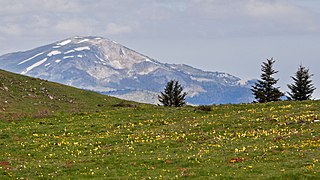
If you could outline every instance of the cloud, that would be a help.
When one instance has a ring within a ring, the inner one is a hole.
[[[24,13],[30,10],[27,7],[26,9],[25,3],[22,2],[18,0],[7,1],[3,0],[1,1],[0,2],[0,6],[1,12],[0,10],[0,15],[8,15]]]
[[[0,33],[3,34],[11,36],[19,36],[23,34],[22,28],[18,25],[14,24],[6,24],[8,25],[1,26],[0,29]]]
[[[194,10],[193,14],[196,14],[198,19],[198,24],[202,26],[203,32],[204,35],[209,37],[224,36],[253,36],[270,35],[274,36],[285,35],[290,35],[314,33],[319,33],[320,25],[319,14],[313,12],[309,9],[287,0],[240,0],[236,1],[230,0],[192,0]]]
[[[300,6],[290,0],[179,0],[133,0],[96,0],[94,1],[86,0],[9,0],[11,1],[0,0],[0,13],[1,17],[0,22],[0,36],[11,36],[48,37],[46,36],[57,37],[75,35],[99,35],[106,36],[110,38],[124,36],[124,37],[147,38],[209,38],[237,36],[235,37],[270,35],[274,36],[279,35],[289,35],[315,33],[319,33],[320,29],[319,15],[312,11],[308,8]]]
[[[287,3],[284,1],[276,1],[268,2],[252,0],[247,3],[245,7],[245,12],[249,15],[256,18],[262,19],[266,19],[276,21],[283,21],[295,23],[301,23],[306,21],[309,22],[313,19],[313,15],[309,12],[302,8],[292,4]]]
[[[265,25],[271,29],[275,30],[277,33],[276,29],[288,34],[292,33],[294,34],[298,33],[299,34],[306,34],[310,33],[319,32],[319,21],[317,15],[307,9],[301,7],[294,4],[291,4],[286,1],[278,1],[280,0],[272,1],[262,1],[252,0],[246,6],[246,13],[257,21],[264,22]]]
[[[61,34],[70,34],[86,33],[86,34],[91,32],[93,29],[93,28],[90,24],[80,20],[76,19],[65,19],[67,20],[63,20],[56,22],[57,23],[53,26],[56,31],[57,32]]]
[[[3,0],[1,1],[0,2],[0,10],[1,8],[0,14],[2,15],[11,14],[9,15],[16,14],[24,14],[33,13],[31,14],[39,13],[48,12],[46,13],[53,12],[77,12],[82,11],[81,4],[79,4],[79,1],[71,0],[49,0],[51,1],[43,0],[13,0],[7,1]]]
[[[124,25],[120,25],[112,22],[108,24],[107,23],[106,30],[106,34],[111,35],[117,35],[127,33],[129,33],[133,31],[133,28],[129,27],[131,26]]]
[[[40,3],[39,5],[43,8],[42,11],[53,12],[61,12],[72,13],[83,12],[85,6],[83,6],[87,4],[85,3],[80,1],[72,0],[33,0],[33,1],[38,4],[40,1],[41,5]]]

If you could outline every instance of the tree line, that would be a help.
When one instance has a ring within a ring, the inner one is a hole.
[[[291,78],[293,79],[293,83],[287,85],[290,91],[287,96],[282,92],[280,91],[280,87],[274,87],[280,79],[274,79],[273,75],[279,72],[273,69],[275,61],[272,57],[271,59],[269,59],[261,65],[261,79],[259,80],[252,86],[251,91],[255,98],[255,102],[262,103],[275,101],[279,101],[285,98],[288,100],[300,101],[305,100],[310,100],[314,91],[316,89],[313,84],[311,78],[314,75],[309,73],[309,69],[301,65],[298,68],[297,72]],[[178,81],[170,80],[166,85],[164,91],[158,97],[159,102],[164,106],[173,106],[178,107],[186,105],[185,98],[188,93],[183,92],[183,88]]]
[[[272,76],[278,72],[272,68],[276,60],[269,59],[261,65],[261,80],[258,80],[252,88],[251,90],[256,100],[255,102],[263,103],[268,102],[276,101],[280,101],[282,97],[285,97],[284,93],[280,91],[280,88],[275,86],[279,79],[276,79]],[[286,97],[288,100],[300,101],[305,100],[310,100],[314,91],[316,89],[313,84],[311,78],[314,75],[309,73],[309,69],[301,65],[300,65],[294,76],[291,76],[293,83],[287,85],[290,91]]]

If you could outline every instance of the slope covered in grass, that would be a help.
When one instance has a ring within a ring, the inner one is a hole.
[[[0,70],[0,119],[12,120],[16,120],[22,117],[30,116],[33,117],[45,117],[64,112],[68,113],[91,112],[99,111],[106,108],[110,108],[112,106],[122,102],[129,103],[115,98],[88,91],[81,90],[71,87],[34,78],[19,75]],[[135,103],[129,102],[132,104],[137,104]]]
[[[198,178],[204,179],[209,178],[223,179],[228,178],[249,179],[320,179],[320,122],[318,121],[320,113],[320,101],[305,101],[303,102],[283,102],[260,104],[226,105],[212,106],[210,111],[203,111],[196,107],[173,108],[153,107],[149,106],[141,107],[121,107],[105,109],[93,113],[73,115],[61,115],[56,117],[29,119],[22,121],[0,122],[0,179],[10,178],[19,179],[36,179],[40,178],[49,179],[77,179],[90,178],[149,179]]]

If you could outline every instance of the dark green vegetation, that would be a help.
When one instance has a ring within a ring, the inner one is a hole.
[[[160,93],[162,94],[158,96],[159,101],[165,106],[169,106],[180,107],[186,105],[185,98],[187,94],[186,92],[183,92],[183,87],[178,83],[180,82],[172,80],[168,82],[164,90],[165,91]]]
[[[185,107],[175,108],[136,104],[126,102],[89,92],[79,91],[79,94],[70,94],[81,108],[77,108],[77,113],[70,113],[74,104],[55,100],[62,107],[54,106],[55,110],[60,112],[47,117],[20,117],[0,121],[0,179],[79,179],[90,178],[103,179],[107,178],[132,179],[162,179],[183,178],[250,179],[320,179],[320,124],[319,120],[320,112],[320,101],[290,101],[258,104],[223,105],[196,107]],[[74,93],[78,90],[61,88],[59,93],[51,95],[58,97],[68,96],[67,91]],[[50,97],[42,105],[50,110]],[[7,108],[11,108],[13,112],[19,111],[8,101]],[[15,97],[11,97],[17,105],[24,99]],[[0,111],[1,115],[8,118],[10,114]],[[27,109],[29,115],[36,111]],[[48,91],[53,93],[53,89],[47,86]],[[97,102],[102,103],[102,107],[97,107]],[[40,80],[32,79],[36,82],[40,83]],[[42,96],[44,102],[46,96]],[[103,97],[99,102],[99,97]]]
[[[292,100],[300,100],[298,101],[306,100],[310,100],[312,95],[315,90],[316,89],[312,83],[311,76],[314,76],[311,74],[309,74],[309,69],[304,67],[301,65],[300,65],[294,77],[290,77],[294,80],[294,83],[293,84],[289,84],[288,87],[289,88],[291,92],[287,93],[289,94],[289,99]]]
[[[261,70],[262,72],[261,76],[261,80],[258,80],[258,81],[251,89],[256,100],[260,103],[278,101],[282,100],[279,98],[284,95],[279,89],[279,87],[274,87],[278,81],[278,80],[273,77],[271,77],[279,71],[274,70],[273,67],[275,60],[274,61],[272,57],[271,59],[267,59],[267,61],[262,63]]]

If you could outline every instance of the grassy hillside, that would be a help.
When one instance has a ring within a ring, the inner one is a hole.
[[[178,108],[146,107],[121,107],[84,115],[63,115],[56,117],[31,119],[15,122],[0,122],[1,151],[0,156],[0,179],[11,177],[21,179],[54,178],[58,179],[105,178],[167,179],[184,177],[189,178],[214,178],[223,179],[227,178],[254,179],[320,179],[320,124],[317,120],[319,116],[320,101],[307,101],[305,102],[283,102],[266,104],[232,105],[213,106],[210,112],[201,111],[193,107]]]
[[[32,117],[47,117],[64,112],[68,113],[91,112],[99,111],[110,107],[120,103],[130,103],[118,99],[106,96],[93,92],[81,90],[71,87],[34,78],[19,75],[0,70],[0,119],[12,120],[27,116]],[[136,103],[129,102],[132,104],[138,104]]]
[[[122,103],[118,100],[90,92],[78,90],[60,85],[1,72],[1,97],[5,104],[1,103],[4,109],[0,114],[9,119],[19,119],[11,121],[4,120],[0,122],[0,179],[114,179],[172,179],[176,178],[223,179],[320,179],[320,101],[282,102],[260,104],[218,105],[210,107],[211,111],[197,107],[167,108],[148,105],[137,105]],[[54,111],[52,115],[37,115],[38,111]],[[10,91],[18,94],[9,94]],[[43,86],[48,91],[42,90]],[[7,92],[9,96],[2,94]]]

